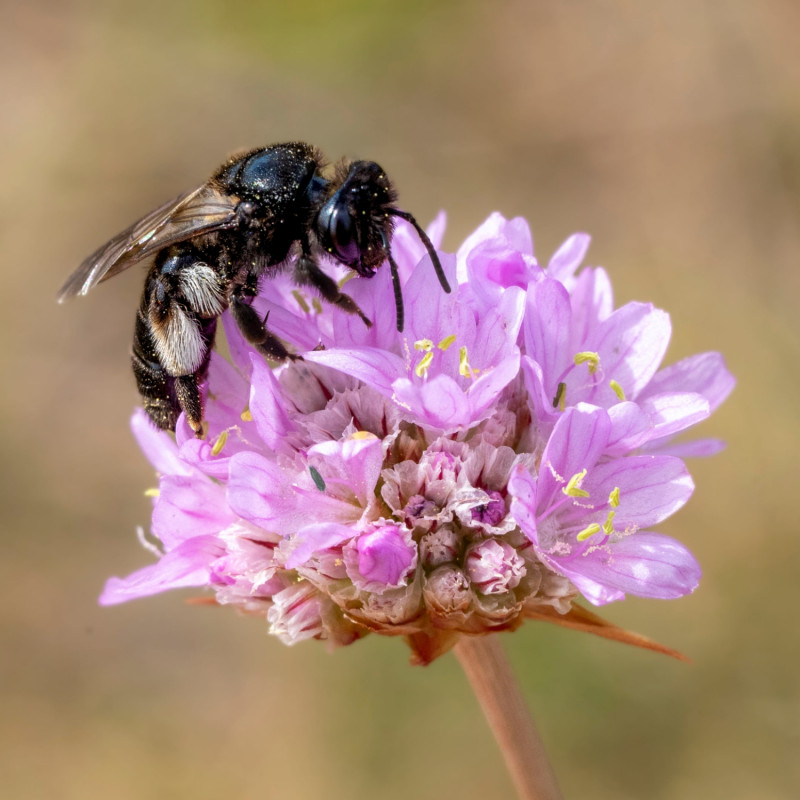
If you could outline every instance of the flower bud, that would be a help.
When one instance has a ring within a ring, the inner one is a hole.
[[[427,576],[423,590],[424,598],[429,611],[432,616],[450,618],[448,621],[453,627],[468,616],[473,601],[473,597],[468,578],[460,569],[453,565],[444,565],[439,567]]]
[[[430,568],[458,560],[462,545],[460,536],[450,526],[443,526],[434,531],[424,535],[420,541],[419,549],[422,562],[425,567]]]
[[[509,591],[518,585],[526,570],[524,561],[513,547],[505,542],[494,539],[487,539],[470,547],[465,559],[466,571],[475,589],[483,594],[499,594]]]
[[[408,530],[396,525],[384,525],[362,534],[345,546],[343,550],[345,565],[348,575],[356,586],[363,591],[380,593],[390,588],[405,586],[417,563],[417,548]]]
[[[307,581],[303,580],[284,589],[273,596],[274,605],[270,608],[267,617],[270,627],[270,632],[278,637],[284,644],[291,645],[309,638],[319,637],[323,632],[320,597],[318,591]]]

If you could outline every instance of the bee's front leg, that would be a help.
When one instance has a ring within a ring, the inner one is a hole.
[[[349,314],[358,315],[368,328],[372,327],[372,322],[363,312],[352,298],[340,291],[336,282],[319,267],[307,243],[304,243],[303,251],[296,263],[293,278],[298,285],[308,285],[316,289],[326,301],[338,307]]]

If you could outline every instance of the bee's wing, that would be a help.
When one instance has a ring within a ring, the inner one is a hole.
[[[188,240],[198,235],[230,227],[235,223],[238,198],[222,193],[211,183],[207,183],[191,191],[183,194],[151,212],[120,233],[85,259],[66,281],[58,294],[58,301],[63,302],[66,298],[77,295],[84,295],[98,283],[115,275],[169,245]]]

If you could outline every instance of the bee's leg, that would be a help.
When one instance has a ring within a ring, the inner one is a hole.
[[[362,311],[352,298],[340,291],[336,282],[321,270],[313,256],[305,246],[302,254],[297,260],[294,271],[294,280],[299,285],[309,285],[316,289],[327,302],[335,305],[347,313],[359,316],[368,328],[372,326],[372,322]]]
[[[159,361],[145,316],[140,308],[137,314],[131,358],[134,374],[145,411],[156,426],[164,430],[174,430],[180,408],[175,391],[174,380]]]
[[[280,362],[288,360],[297,360],[301,358],[289,352],[280,340],[267,329],[266,322],[251,305],[253,296],[257,293],[255,278],[251,278],[246,285],[237,288],[232,297],[229,306],[233,317],[245,339],[259,352],[269,359]]]
[[[209,299],[216,290],[216,278],[191,247],[187,245],[170,248],[165,258],[159,258],[148,277],[138,317],[134,348],[134,369],[147,412],[158,426],[173,430],[180,410],[184,411],[188,423],[198,437],[204,434],[202,398],[199,387],[207,372],[216,329],[216,307],[208,310]]]

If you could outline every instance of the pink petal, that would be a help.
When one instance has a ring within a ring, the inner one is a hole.
[[[324,365],[344,373],[364,382],[385,396],[391,398],[392,394],[392,383],[399,377],[407,374],[405,363],[400,357],[392,353],[372,348],[346,348],[327,351],[312,351],[303,354],[304,359],[309,362]]]
[[[598,352],[603,377],[585,399],[597,405],[610,406],[619,401],[609,384],[610,379],[618,382],[628,399],[635,400],[642,389],[647,385],[662,361],[670,339],[671,327],[668,314],[648,304],[628,303],[602,322],[587,343],[587,350]]]
[[[605,455],[615,456],[624,455],[640,447],[651,438],[653,426],[650,416],[641,409],[638,404],[631,402],[621,402],[608,409],[609,416],[611,420],[611,429]]]
[[[580,403],[576,408],[568,408],[560,417],[555,426],[542,456],[538,479],[538,511],[542,513],[552,500],[557,491],[565,486],[571,477],[585,469],[591,471],[607,444],[611,427],[611,423],[608,413],[603,409]]]
[[[277,453],[288,453],[293,452],[288,440],[296,433],[296,427],[289,417],[286,402],[280,385],[273,371],[259,354],[251,354],[252,374],[249,401],[249,408],[259,435],[268,448]]]
[[[560,375],[569,364],[573,354],[570,350],[569,332],[572,314],[569,294],[562,284],[555,280],[546,279],[528,287],[526,311],[524,326],[525,353],[541,366],[545,383],[544,386],[546,394],[554,397]]]
[[[638,401],[642,410],[649,415],[653,425],[651,439],[660,439],[677,433],[696,424],[709,416],[710,409],[708,400],[700,394],[689,392],[674,392],[650,396],[646,399]]]
[[[584,233],[577,233],[570,236],[559,248],[550,260],[547,269],[547,277],[563,282],[571,279],[581,264],[591,242],[591,237]]]
[[[564,572],[578,587],[591,602],[600,605],[627,594],[658,599],[674,599],[690,593],[698,586],[701,575],[701,569],[695,558],[681,543],[667,536],[649,532],[641,532],[593,549],[570,561]],[[609,597],[602,592],[593,592],[591,587],[579,585],[581,576],[618,595]]]
[[[226,502],[224,488],[210,480],[196,476],[170,475],[161,478],[159,485],[159,493],[154,506],[152,522],[153,532],[163,544],[167,551],[174,549],[183,542],[199,536],[216,534],[235,521],[235,516],[231,512]]]
[[[646,445],[643,450],[651,454],[676,456],[680,458],[701,457],[710,457],[723,451],[727,444],[722,440],[714,438],[705,438],[684,442],[676,442],[660,440]]]
[[[735,386],[736,380],[727,369],[722,355],[716,352],[707,352],[689,357],[659,371],[653,378],[642,394],[641,399],[667,392],[694,392],[702,395],[708,401],[711,413],[726,399]]]
[[[100,605],[107,606],[177,588],[206,586],[209,582],[210,574],[210,564],[224,552],[223,544],[215,536],[199,536],[181,543],[178,547],[162,556],[157,563],[143,568],[124,578],[113,577],[108,580],[99,600]]]
[[[291,554],[286,561],[286,568],[295,569],[303,564],[315,553],[335,546],[352,538],[357,532],[350,527],[333,523],[317,523],[319,524],[308,525],[299,530],[292,538],[292,545]]]
[[[590,470],[582,486],[591,495],[585,502],[595,504],[601,511],[587,516],[585,511],[578,509],[567,512],[570,517],[580,517],[585,525],[594,522],[603,522],[609,509],[608,498],[615,488],[620,488],[620,499],[614,522],[615,529],[624,532],[629,529],[642,529],[658,523],[673,514],[687,502],[693,491],[694,484],[688,471],[681,460],[670,456],[647,456],[619,458],[599,464]]]
[[[138,408],[134,412],[131,421],[131,429],[139,446],[156,471],[162,474],[190,475],[192,469],[179,458],[177,445],[170,435],[165,431],[160,430],[152,423],[143,409]]]

